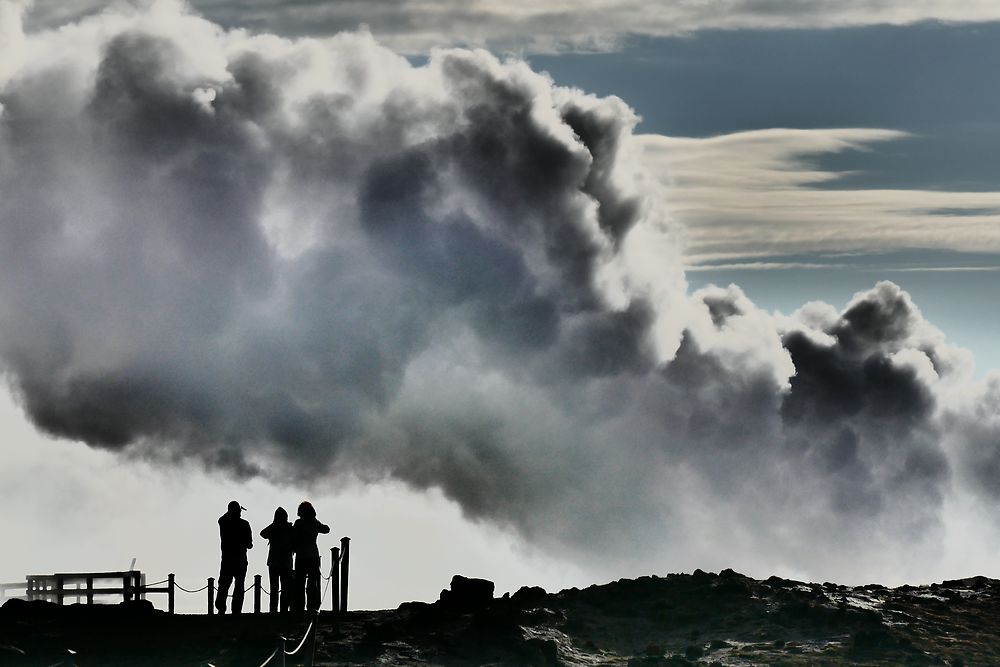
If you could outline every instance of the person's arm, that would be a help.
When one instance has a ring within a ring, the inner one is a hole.
[[[316,521],[316,526],[318,533],[325,534],[330,533],[330,528],[329,526],[318,521],[318,518]]]
[[[252,530],[249,523],[250,522],[246,522],[246,532],[245,530],[247,548],[248,550],[253,548],[252,534]]]
[[[260,536],[265,539],[270,539],[272,533],[274,529],[274,524],[271,524],[260,531]]]

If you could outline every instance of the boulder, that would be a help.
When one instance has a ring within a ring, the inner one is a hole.
[[[445,608],[456,611],[474,611],[492,604],[495,585],[492,581],[476,578],[469,578],[459,575],[454,575],[451,581],[450,588],[441,591],[439,602]]]

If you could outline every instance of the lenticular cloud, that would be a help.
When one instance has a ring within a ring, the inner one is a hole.
[[[727,551],[752,552],[761,563],[803,563],[826,572],[860,553],[933,552],[942,530],[942,506],[951,492],[997,498],[998,383],[972,387],[967,354],[948,346],[899,286],[881,282],[840,310],[816,302],[787,317],[763,313],[735,286],[687,292],[680,257],[683,248],[631,134],[638,119],[624,102],[558,86],[520,61],[500,61],[484,51],[440,50],[418,67],[359,31],[320,40],[226,31],[171,2],[146,9],[110,12],[52,31],[25,33],[11,5],[0,10],[0,356],[5,376],[32,422],[50,434],[167,463],[194,461],[228,474],[296,483],[344,477],[398,479],[416,488],[439,488],[471,517],[510,527],[544,548],[581,557],[656,560],[685,553],[727,562]]]

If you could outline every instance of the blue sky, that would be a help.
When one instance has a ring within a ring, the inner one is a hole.
[[[679,37],[631,37],[621,50],[609,53],[534,55],[529,61],[550,73],[557,82],[623,98],[643,117],[637,131],[674,136],[703,137],[773,128],[824,130],[832,128],[879,128],[906,132],[904,136],[848,149],[806,155],[801,166],[830,172],[835,177],[801,187],[839,191],[876,190],[956,192],[957,207],[932,210],[945,230],[955,216],[984,215],[994,228],[1000,227],[999,210],[966,202],[960,193],[993,193],[1000,182],[1000,93],[990,73],[1000,71],[1000,23],[955,24],[927,21],[905,26],[882,25],[834,29],[706,31]],[[765,263],[815,266],[811,268],[754,268],[711,270],[708,266],[687,275],[692,286],[738,283],[759,306],[789,312],[810,299],[840,305],[881,278],[895,281],[910,292],[927,317],[955,342],[974,350],[979,371],[1000,367],[1000,310],[988,306],[1000,293],[1000,254],[953,247],[932,237],[911,236],[883,246],[845,247],[846,259],[833,241],[810,252],[807,242],[789,254],[778,249]],[[768,203],[781,207],[785,192],[773,192]],[[725,263],[747,263],[737,257]]]

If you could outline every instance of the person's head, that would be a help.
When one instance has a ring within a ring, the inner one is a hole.
[[[240,516],[242,507],[237,501],[234,500],[229,502],[228,507],[228,513],[236,516]]]
[[[297,512],[297,516],[301,518],[315,518],[317,513],[309,501],[303,501],[298,507]]]
[[[275,511],[274,516],[274,523],[285,523],[288,519],[288,515],[285,509],[279,506]]]

